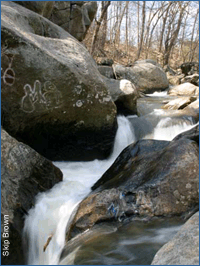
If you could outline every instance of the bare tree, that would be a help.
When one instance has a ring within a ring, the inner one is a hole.
[[[171,27],[173,26],[171,23],[169,24],[167,37],[165,41],[164,61],[163,65],[167,65],[169,63],[169,59],[171,51],[173,47],[178,36],[179,31],[181,26],[183,17],[184,15],[184,11],[187,5],[187,2],[183,3],[179,1],[177,1],[175,11],[172,17],[171,17],[172,19],[176,17],[176,15],[178,12],[179,10],[179,15],[177,23],[176,30],[175,27]]]
[[[186,61],[197,61],[199,44],[199,6],[198,2],[192,1],[176,1],[101,1],[99,5],[100,9],[98,13],[98,19],[93,23],[95,27],[91,27],[89,43],[89,49],[92,56],[98,47],[100,52],[112,58],[116,61],[126,63],[130,63],[141,58],[151,58],[157,60],[163,65]],[[104,48],[106,41],[109,47]]]
[[[142,16],[142,25],[141,30],[140,41],[138,50],[137,55],[136,61],[137,60],[141,57],[140,56],[143,44],[144,32],[145,25],[146,9],[146,1],[143,1]]]
[[[190,48],[190,52],[189,61],[193,61],[194,52],[193,47],[194,36],[196,24],[198,19],[199,13],[199,9],[198,7],[194,22],[191,36]]]
[[[95,48],[97,39],[101,24],[108,8],[110,5],[111,1],[106,1],[106,3],[103,8],[101,12],[101,14],[99,20],[96,19],[96,27],[93,35],[93,39],[92,40],[90,53],[93,55]]]

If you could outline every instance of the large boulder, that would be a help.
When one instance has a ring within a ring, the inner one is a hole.
[[[2,221],[1,226],[1,231],[2,255],[1,262],[2,264],[11,265],[24,264],[25,262],[22,241],[22,232],[24,224],[24,219],[28,212],[35,202],[35,196],[40,192],[44,192],[49,189],[62,180],[62,172],[49,161],[40,155],[34,150],[28,146],[12,138],[3,128],[1,131],[1,217]]]
[[[183,225],[179,232],[175,235],[173,239],[163,246],[157,253],[152,261],[152,265],[199,265],[199,212],[197,212]]]
[[[94,18],[97,11],[97,2],[95,1],[55,1],[55,3],[52,14],[50,20],[56,24],[60,26],[65,30],[69,32],[69,33],[80,41],[82,41],[84,38]]]
[[[102,77],[98,71],[96,64],[84,46],[63,29],[34,12],[12,2],[4,1],[1,7],[1,21],[2,63],[2,94],[1,98],[2,112],[2,125],[10,135],[27,144],[46,157],[52,160],[87,160],[107,157],[111,152],[117,127],[116,114],[116,107],[111,98]]]
[[[186,83],[185,83],[175,86],[170,89],[169,88],[168,94],[170,95],[187,96],[199,96],[199,87],[195,85],[188,82]]]
[[[146,93],[152,93],[158,90],[162,90],[166,89],[169,85],[166,75],[164,71],[157,63],[152,60],[148,61],[139,61],[135,62],[132,66],[126,67],[118,64],[114,65],[113,66],[114,71],[116,79],[125,79],[129,80],[138,88],[143,92]]]
[[[114,163],[96,183],[92,188],[93,192],[80,203],[77,211],[67,232],[67,240],[84,231],[90,228],[95,224],[104,221],[112,221],[116,220],[121,221],[125,218],[136,215],[149,217],[158,216],[162,216],[179,215],[196,207],[199,202],[199,151],[198,144],[194,141],[182,138],[171,142],[165,141],[143,140],[129,146],[121,153]]]

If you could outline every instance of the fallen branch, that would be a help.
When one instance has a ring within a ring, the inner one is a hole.
[[[52,239],[53,235],[52,233],[48,238],[43,248],[43,252],[45,252],[46,249]]]

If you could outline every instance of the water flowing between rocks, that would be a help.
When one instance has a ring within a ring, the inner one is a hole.
[[[65,243],[65,233],[67,224],[72,213],[80,201],[88,195],[93,185],[112,164],[123,149],[130,144],[139,139],[132,124],[135,121],[139,121],[138,129],[142,131],[138,136],[145,139],[171,140],[178,134],[193,127],[194,123],[191,118],[174,120],[161,109],[161,101],[168,96],[164,93],[155,93],[145,98],[146,103],[142,97],[140,106],[142,112],[141,117],[133,116],[118,116],[118,130],[116,136],[112,155],[106,160],[96,160],[88,162],[55,162],[54,164],[62,170],[64,177],[63,181],[57,184],[50,190],[37,196],[35,207],[31,209],[25,221],[24,234],[28,247],[26,251],[27,255],[27,263],[30,265],[54,265],[59,264],[60,255]],[[171,221],[170,224],[161,222],[147,226],[136,225],[132,222],[119,230],[106,236],[100,237],[86,246],[85,244],[78,253],[80,246],[76,250],[66,261],[67,264],[101,264],[106,264],[110,265],[117,264],[125,265],[132,264],[146,264],[150,262],[150,259],[146,260],[145,255],[147,251],[151,259],[158,249],[172,237],[179,229],[179,222]],[[52,238],[44,253],[44,246],[50,236]],[[145,121],[138,120],[146,116],[147,128],[144,125]],[[139,247],[137,251],[135,247]],[[154,127],[152,122],[155,122]],[[151,250],[148,249],[152,246]]]

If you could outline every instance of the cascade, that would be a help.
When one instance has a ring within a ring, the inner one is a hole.
[[[39,194],[36,199],[35,207],[29,211],[29,214],[25,221],[24,232],[24,237],[27,238],[28,244],[28,265],[54,265],[58,264],[60,254],[65,242],[65,232],[67,223],[71,214],[80,201],[89,193],[92,186],[111,165],[123,149],[134,141],[135,139],[131,124],[127,118],[123,116],[118,116],[118,128],[115,140],[113,152],[107,160],[96,160],[88,162],[54,162],[54,164],[62,170],[64,177],[62,182],[55,185],[52,189],[47,192]],[[50,236],[53,236],[45,252],[43,250],[45,244]]]
[[[36,203],[34,208],[30,209],[29,214],[26,218],[25,222],[23,238],[28,242],[26,247],[28,263],[30,265],[58,265],[61,252],[65,244],[65,238],[66,228],[72,213],[79,203],[81,201],[89,194],[93,185],[112,164],[124,148],[138,139],[135,136],[135,132],[130,120],[137,116],[128,117],[118,116],[118,128],[115,139],[113,151],[110,157],[105,160],[97,160],[86,162],[55,162],[53,163],[63,171],[63,181],[57,184],[50,190],[46,192],[38,194],[36,198]],[[193,127],[195,123],[190,119],[189,123],[181,120],[177,122],[170,117],[165,115],[158,123],[153,130],[152,133],[147,134],[142,138],[144,139],[171,140],[178,134]],[[152,113],[155,117],[164,114],[164,110],[159,109],[155,109]],[[49,238],[51,239],[44,253],[44,246]],[[155,97],[159,96],[160,97],[166,95],[166,93],[161,94],[153,93]]]

